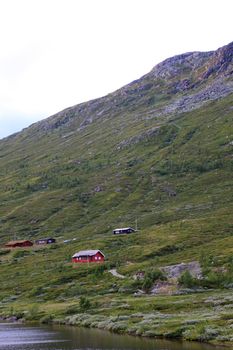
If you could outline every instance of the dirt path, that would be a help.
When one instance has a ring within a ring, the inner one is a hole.
[[[120,278],[124,278],[126,277],[122,275],[117,272],[116,269],[112,269],[108,271],[114,276]]]

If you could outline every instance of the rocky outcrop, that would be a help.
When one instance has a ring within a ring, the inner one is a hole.
[[[191,72],[195,71],[205,64],[206,64],[207,60],[211,58],[213,54],[213,51],[209,52],[191,52],[175,56],[167,59],[155,66],[150,73],[155,78],[166,79],[171,79],[176,78],[182,75],[186,72],[186,75],[191,73]]]
[[[198,261],[193,261],[189,263],[181,263],[179,264],[162,267],[161,269],[165,274],[168,278],[174,278],[176,279],[180,277],[183,272],[188,271],[189,271],[192,276],[196,278],[200,278],[202,277],[202,273],[200,265]]]
[[[233,74],[233,42],[221,48],[214,52],[213,53],[209,61],[205,71],[202,76],[203,79],[206,79],[213,75],[221,75],[228,76]]]
[[[211,76],[215,74],[228,76],[233,73],[233,69],[232,65],[233,61],[233,41],[231,43],[215,51],[205,52],[191,52],[175,56],[167,59],[155,66],[149,74],[153,75],[155,79],[156,78],[170,80],[175,78],[176,79],[180,76],[185,76],[191,75],[194,81],[195,82],[202,81],[207,79]],[[189,84],[190,86],[190,81],[186,79],[187,80],[183,80],[184,88],[185,90]]]
[[[205,103],[221,98],[233,93],[233,81],[226,82],[221,78],[215,81],[211,84],[191,93],[184,95],[175,99],[170,103],[160,110],[158,110],[157,115],[165,115],[181,113],[187,112],[191,111],[200,107]]]
[[[135,136],[122,141],[116,146],[117,150],[120,150],[126,148],[126,147],[134,145],[142,141],[148,140],[152,137],[159,135],[159,131],[160,127],[155,127],[148,130],[147,131]]]

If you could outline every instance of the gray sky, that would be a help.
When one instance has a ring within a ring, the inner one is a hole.
[[[233,0],[66,0],[0,0],[0,104],[0,138],[16,132],[38,120],[43,119],[67,107],[107,94],[147,73],[159,62],[174,55],[190,51],[205,51],[214,50],[233,41],[232,24]]]

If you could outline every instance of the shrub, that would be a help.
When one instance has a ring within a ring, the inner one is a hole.
[[[181,338],[183,333],[184,329],[183,327],[179,327],[167,333],[165,333],[166,338],[172,338],[176,339],[177,338]]]
[[[152,279],[153,283],[154,282],[157,280],[166,280],[166,278],[164,274],[163,274],[161,270],[157,269],[151,271],[150,270],[147,274],[148,277]]]
[[[147,293],[152,286],[155,281],[160,280],[166,280],[166,278],[162,272],[161,270],[155,269],[156,270],[148,271],[145,275],[144,282],[143,282],[142,287]]]
[[[85,297],[83,296],[80,297],[79,305],[80,309],[82,312],[87,310],[90,309],[91,305],[90,301]]]
[[[203,274],[206,274],[210,272],[211,268],[213,265],[213,261],[214,259],[212,255],[208,255],[203,251],[202,250],[200,257],[200,264],[202,268]]]
[[[224,273],[210,271],[205,277],[206,278],[200,281],[200,282],[202,286],[210,288],[224,288],[230,286],[233,281],[233,275],[232,271],[228,271]]]
[[[185,287],[187,288],[191,288],[197,285],[197,283],[196,279],[192,276],[188,270],[186,270],[186,271],[182,273],[178,280],[179,284],[180,284]]]
[[[145,291],[148,292],[152,286],[153,285],[153,281],[150,277],[146,277],[144,281],[142,286]]]
[[[38,304],[34,304],[29,308],[28,312],[27,317],[26,315],[27,320],[35,320],[39,318],[39,306]]]
[[[40,323],[43,324],[47,324],[52,323],[54,316],[52,315],[46,315],[40,319]]]

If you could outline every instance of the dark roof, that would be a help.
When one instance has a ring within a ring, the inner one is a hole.
[[[51,237],[49,238],[42,238],[35,240],[38,241],[44,241],[51,240],[55,240],[55,239]]]
[[[73,258],[84,256],[93,256],[97,254],[98,252],[102,254],[104,257],[104,254],[99,250],[82,250],[84,251],[80,251],[74,254],[72,257]]]

